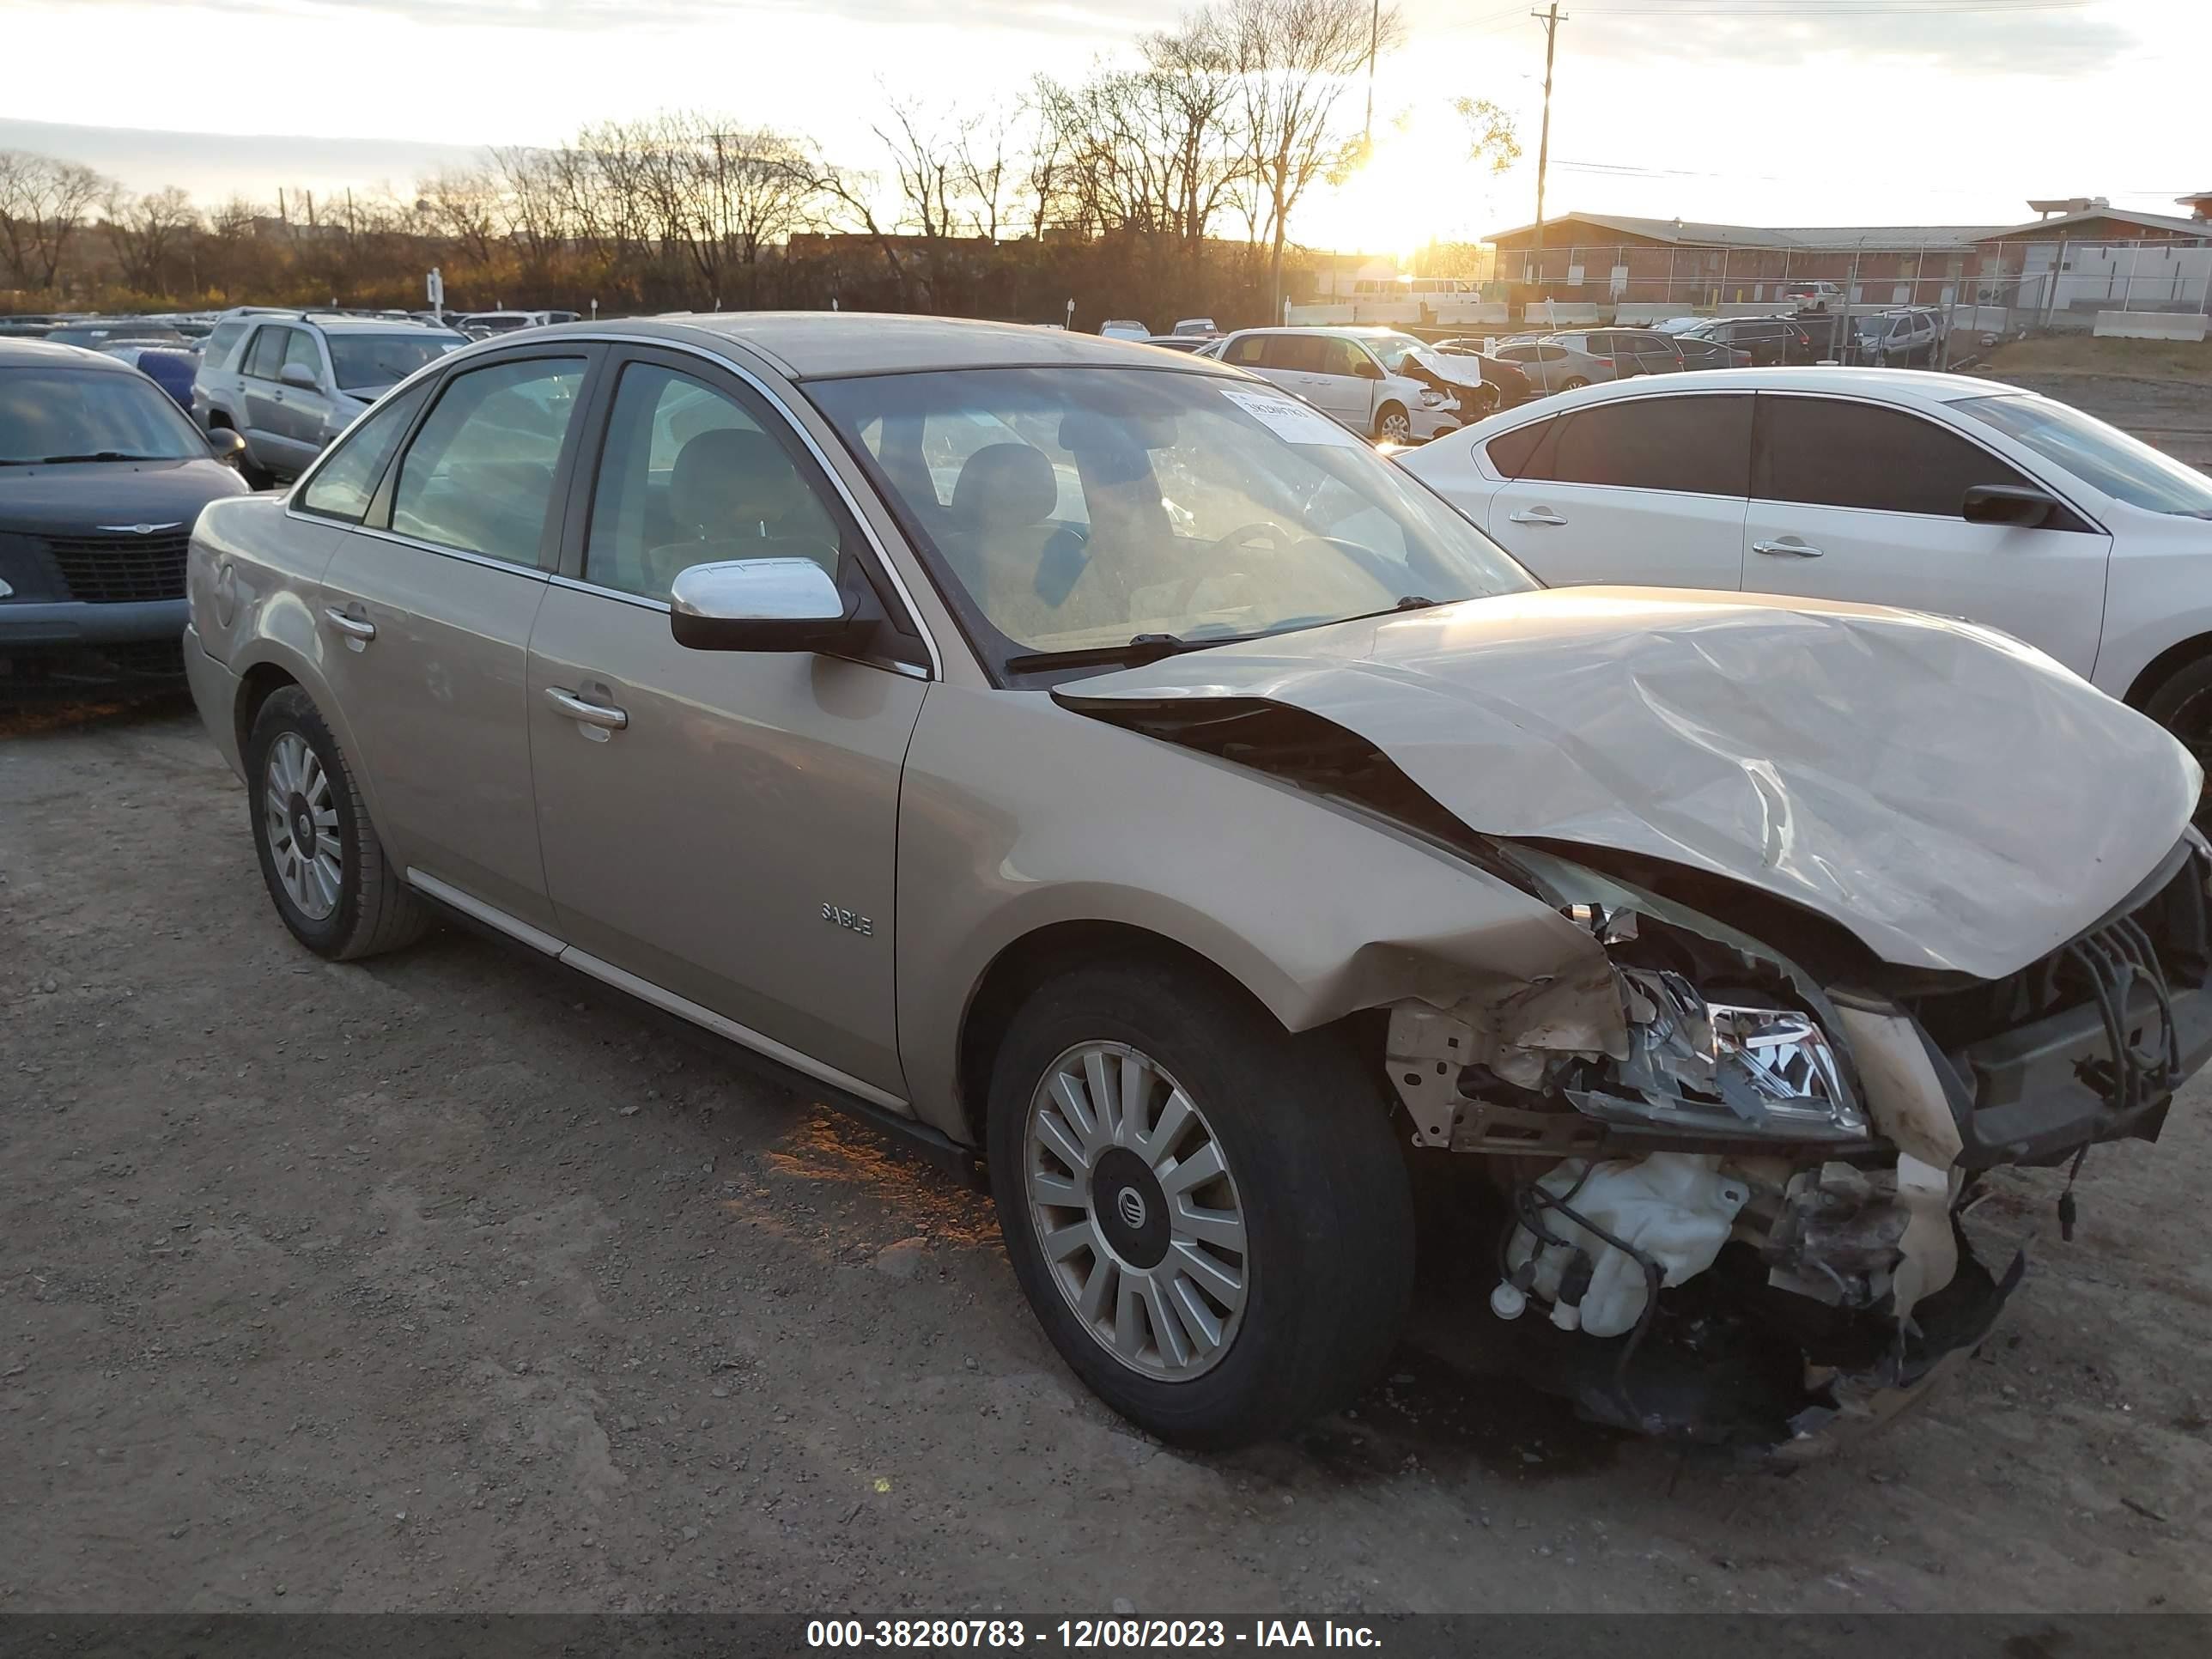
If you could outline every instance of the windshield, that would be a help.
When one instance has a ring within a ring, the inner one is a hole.
[[[326,337],[337,386],[343,389],[388,387],[404,380],[427,363],[468,342],[459,333],[331,334]]]
[[[1403,334],[1367,338],[1365,343],[1374,353],[1386,371],[1394,375],[1401,373],[1402,365],[1408,354],[1421,349],[1424,343],[1416,338]]]
[[[1256,381],[1165,370],[998,368],[915,374],[813,383],[806,388],[899,511],[987,656],[1015,672],[1064,653],[1109,657],[1134,645],[1178,647],[1302,628],[1418,604],[1524,591],[1537,585],[1517,564],[1425,489],[1333,419]]]
[[[149,380],[130,373],[21,368],[0,372],[0,465],[66,459],[159,459],[207,457],[207,445],[173,401]]]
[[[1988,423],[2107,495],[2130,506],[2166,514],[2212,519],[2212,478],[2071,406],[2032,395],[2014,393],[1962,399],[1951,406]]]

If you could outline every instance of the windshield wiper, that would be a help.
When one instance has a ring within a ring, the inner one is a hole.
[[[27,461],[15,463],[21,465],[52,465],[86,462],[129,462],[149,461],[171,458],[137,454],[110,450],[82,453],[51,455]]]
[[[1107,665],[1139,667],[1173,655],[1261,637],[1255,634],[1231,634],[1188,638],[1170,633],[1150,632],[1138,634],[1123,644],[1018,653],[1008,657],[1002,666],[1012,673],[1060,667]]]

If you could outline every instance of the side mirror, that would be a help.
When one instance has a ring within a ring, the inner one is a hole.
[[[672,586],[671,629],[676,642],[692,649],[762,652],[837,652],[854,648],[872,625],[866,618],[848,616],[844,599],[829,573],[812,560],[797,557],[769,557],[700,564],[679,572]]]
[[[2025,528],[2039,527],[2046,523],[2059,506],[2055,499],[2043,491],[2021,485],[1972,485],[1964,492],[1961,515],[1968,522]]]
[[[304,365],[287,362],[280,369],[278,378],[281,384],[305,390],[318,390],[318,380],[313,372]]]
[[[246,445],[241,434],[235,430],[226,426],[209,429],[205,435],[210,452],[220,463],[236,468],[243,468]]]

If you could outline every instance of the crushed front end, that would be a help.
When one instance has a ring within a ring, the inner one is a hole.
[[[2193,831],[2101,922],[2016,972],[1991,981],[1886,966],[1829,930],[1711,886],[1686,890],[1662,868],[1607,869],[1531,844],[1509,849],[1529,882],[1603,947],[1611,985],[1537,986],[1507,1004],[1399,1002],[1389,1009],[1386,1062],[1419,1147],[1479,1158],[1504,1204],[1488,1317],[1523,1374],[1574,1399],[1589,1417],[1645,1434],[1806,1455],[1844,1426],[1890,1416],[1986,1335],[2025,1271],[2021,1255],[1992,1267],[1977,1259],[1960,1221],[1986,1171],[2002,1164],[2067,1167],[2057,1219],[2071,1236],[2075,1176],[2096,1144],[2158,1137],[2177,1086],[2212,1057],[2208,848]],[[1792,956],[1763,941],[1790,937]]]

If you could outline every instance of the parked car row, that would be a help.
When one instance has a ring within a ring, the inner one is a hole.
[[[1173,1443],[1219,1448],[1270,1435],[1352,1398],[1393,1350],[1416,1268],[1413,1182],[1444,1183],[1483,1237],[1449,1247],[1495,1275],[1477,1342],[1596,1419],[1674,1440],[1789,1445],[1898,1407],[1985,1338],[2024,1271],[1985,1267],[1958,1220],[1997,1166],[2074,1164],[2095,1143],[2153,1139],[2212,1047],[2207,848],[2189,829],[2203,775],[2167,732],[1993,628],[1855,602],[1860,592],[1744,592],[1771,571],[1814,580],[1856,561],[1917,599],[1954,563],[2048,605],[1989,616],[2119,684],[2177,625],[2212,641],[2212,595],[2177,597],[2212,514],[2212,487],[2058,404],[1986,383],[1877,370],[1773,368],[1666,374],[1569,390],[1387,461],[1363,438],[1427,358],[1370,331],[1245,331],[1213,361],[1028,327],[819,313],[640,320],[485,342],[428,359],[279,495],[216,502],[192,536],[185,659],[207,732],[237,773],[267,901],[304,950],[343,960],[399,948],[451,914],[753,1051],[949,1158],[983,1157],[1015,1279],[1066,1364],[1117,1412]],[[1328,374],[1315,344],[1368,401],[1338,421],[1274,377]],[[1547,591],[1508,550],[1631,584]],[[1672,549],[1701,592],[1651,592]]]

